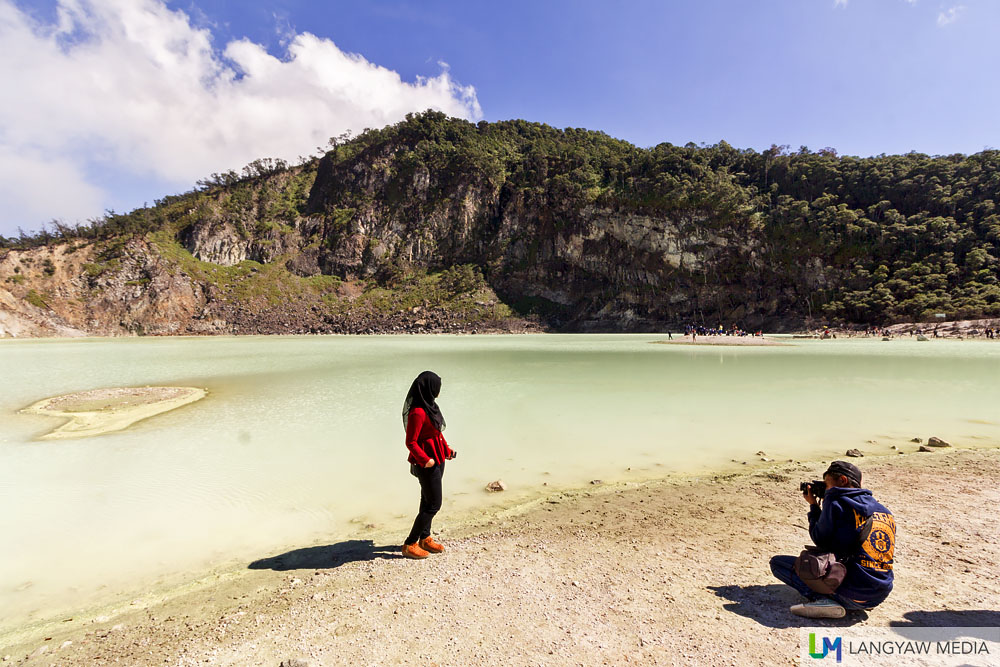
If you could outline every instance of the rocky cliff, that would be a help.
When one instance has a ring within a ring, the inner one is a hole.
[[[325,157],[293,168],[283,164],[213,178],[200,189],[56,238],[5,243],[0,253],[0,335],[271,333],[494,330],[633,331],[676,330],[688,323],[782,330],[825,321],[873,323],[920,319],[942,310],[955,317],[1000,315],[1000,222],[992,203],[1000,198],[1000,155],[990,152],[959,160],[918,156],[865,160],[810,153],[736,151],[730,147],[659,146],[646,151],[595,132],[560,130],[520,121],[474,125],[429,112],[346,143],[334,142]]]

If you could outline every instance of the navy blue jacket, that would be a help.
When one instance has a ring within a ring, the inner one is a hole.
[[[893,584],[893,558],[895,542],[895,524],[893,514],[876,500],[868,489],[836,487],[826,490],[821,509],[813,504],[808,513],[810,535],[818,548],[835,554],[847,567],[846,577],[835,593],[870,608],[880,603],[888,596]],[[866,540],[859,543],[860,533],[870,517],[871,529]]]

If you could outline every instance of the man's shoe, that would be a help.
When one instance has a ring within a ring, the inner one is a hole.
[[[791,606],[790,611],[796,615],[808,618],[841,618],[845,616],[846,612],[845,608],[833,600],[827,598],[823,598],[815,601]]]
[[[428,557],[429,553],[421,547],[419,543],[415,543],[413,544],[404,544],[402,548],[402,555],[405,557],[415,559],[422,559]]]
[[[418,542],[419,547],[431,553],[441,553],[445,550],[443,545],[442,545],[429,536],[429,537],[423,539]]]

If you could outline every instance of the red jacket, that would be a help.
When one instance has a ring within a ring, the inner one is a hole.
[[[423,467],[429,459],[434,459],[435,463],[439,465],[446,460],[452,458],[453,452],[448,445],[443,435],[427,416],[423,408],[415,407],[409,413],[407,423],[405,444],[410,453],[408,459],[410,463]]]

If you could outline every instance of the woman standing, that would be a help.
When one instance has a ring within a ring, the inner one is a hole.
[[[406,430],[405,444],[409,452],[410,473],[419,480],[421,491],[419,510],[410,533],[402,548],[402,555],[411,558],[425,558],[431,553],[441,553],[445,548],[430,536],[431,524],[442,503],[442,481],[446,460],[455,458],[456,452],[449,447],[442,433],[445,427],[445,421],[436,402],[441,386],[441,377],[430,371],[423,371],[412,383],[403,405],[402,417]]]

